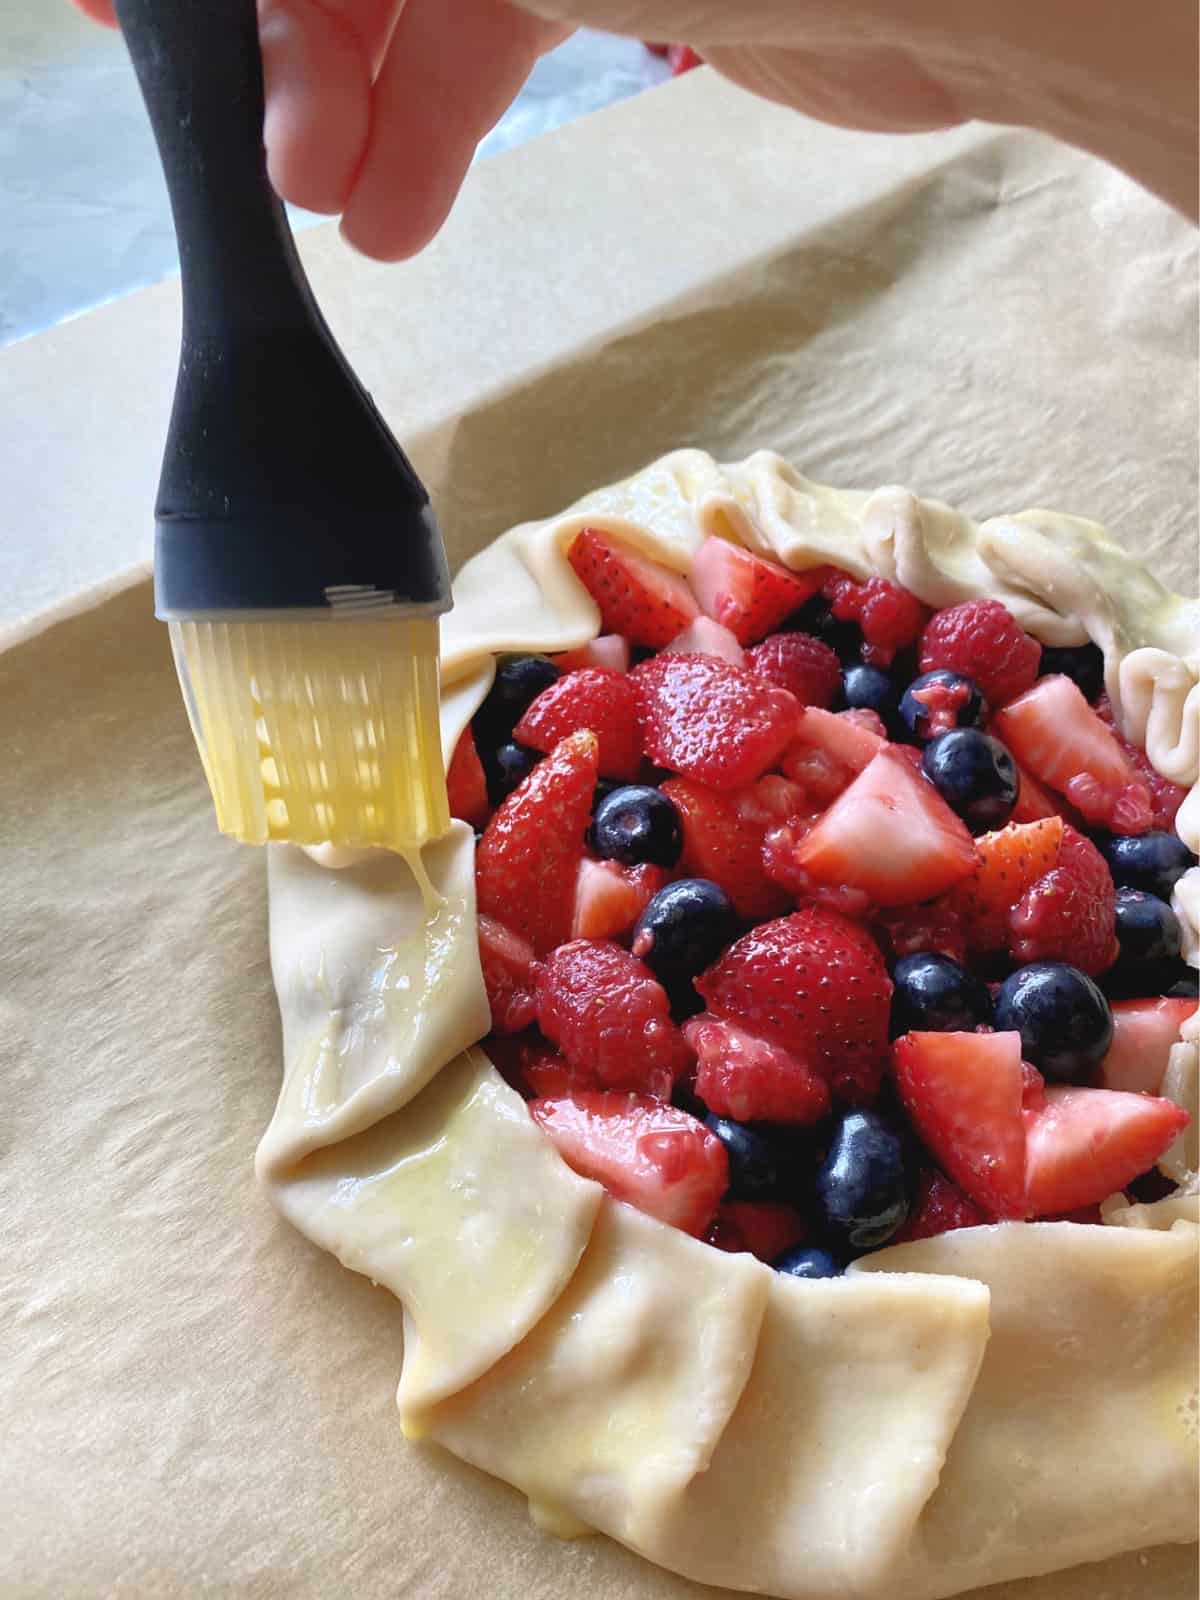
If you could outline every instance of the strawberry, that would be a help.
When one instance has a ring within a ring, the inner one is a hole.
[[[1066,960],[1092,977],[1109,969],[1120,953],[1115,931],[1115,888],[1107,865],[1094,843],[1066,824],[1053,868],[1037,878],[1015,907],[1010,918],[1009,953],[1020,963],[1044,960]],[[1046,828],[1052,824],[1047,822],[1030,826]]]
[[[519,1034],[492,1035],[485,1042],[484,1048],[503,1078],[526,1099],[546,1097],[569,1093],[579,1089],[596,1088],[597,1084],[571,1068],[563,1056],[545,1041],[535,1029],[531,1028]]]
[[[827,1082],[812,1071],[808,1063],[781,1045],[759,1038],[731,1021],[705,1013],[682,1024],[685,1039],[699,1057],[694,1091],[713,1113],[739,1121],[766,1121],[802,1124],[817,1121],[829,1111],[830,1097]]]
[[[1157,998],[1119,1001],[1112,1004],[1113,1036],[1109,1050],[1099,1066],[1097,1080],[1101,1086],[1116,1090],[1157,1094],[1160,1090],[1172,1047],[1178,1042],[1183,1024],[1198,1009],[1195,999]]]
[[[446,778],[450,815],[482,828],[487,822],[489,809],[486,779],[475,745],[471,728],[468,724],[458,739],[447,770]]]
[[[597,861],[586,858],[579,863],[571,939],[617,939],[629,932],[654,894],[666,884],[669,874],[661,867],[647,863],[629,867],[611,860]]]
[[[979,858],[970,833],[927,781],[904,758],[884,747],[801,841],[795,853],[796,864],[816,888],[838,889],[839,885],[858,892],[876,906],[889,907],[931,899],[973,870]]]
[[[722,793],[687,778],[672,778],[661,784],[661,791],[674,803],[681,820],[684,843],[679,868],[680,875],[705,878],[717,883],[730,897],[739,915],[751,921],[779,915],[789,904],[789,897],[766,875],[763,862],[763,845],[766,826],[762,810],[752,799],[753,788]]]
[[[791,695],[747,671],[705,655],[659,655],[636,666],[628,680],[635,686],[645,752],[652,761],[718,789],[732,789],[751,782],[773,764],[794,735],[799,709]]]
[[[1011,821],[1021,823],[1034,822],[1057,815],[1070,820],[1064,802],[1053,796],[1044,788],[1023,768],[1018,765],[1019,785],[1018,797],[1010,817]]]
[[[680,577],[613,536],[593,528],[583,528],[568,550],[568,561],[600,609],[604,631],[623,635],[632,644],[656,650],[667,644],[698,615],[699,609],[688,584]]]
[[[792,573],[786,568],[719,537],[710,537],[701,545],[692,562],[688,580],[703,612],[731,631],[744,647],[764,638],[816,591],[821,578]]]
[[[924,1169],[920,1174],[914,1203],[906,1222],[888,1243],[895,1244],[936,1236],[953,1230],[987,1224],[993,1220],[952,1181],[934,1169]]]
[[[1006,607],[996,600],[972,600],[938,611],[922,630],[919,647],[919,665],[922,673],[938,668],[947,668],[972,679],[990,706],[999,707],[1033,687],[1037,678],[1041,656],[1041,644],[1021,629]]]
[[[1153,766],[1144,750],[1126,739],[1116,724],[1108,692],[1102,692],[1095,702],[1095,710],[1100,719],[1110,728],[1138,777],[1149,791],[1152,811],[1152,828],[1174,831],[1179,808],[1188,793],[1187,789],[1161,776]]]
[[[993,716],[991,730],[1034,777],[1067,797],[1088,822],[1125,834],[1145,832],[1154,822],[1150,794],[1114,735],[1088,704],[1078,686],[1067,676],[1052,674]]]
[[[1045,1090],[1045,1105],[1040,1111],[1026,1112],[1026,1203],[1029,1216],[1057,1214],[1093,1205],[1119,1190],[1153,1165],[1190,1120],[1187,1112],[1169,1100],[1148,1095],[1054,1085]]]
[[[601,776],[631,782],[640,772],[642,753],[634,690],[629,676],[610,669],[586,668],[566,674],[541,692],[533,701],[515,727],[513,737],[517,742],[540,752],[548,752],[565,736],[589,728],[599,740],[598,766]]]
[[[1011,914],[1024,895],[1057,861],[1065,824],[1055,816],[1025,825],[1012,823],[974,840],[980,859],[974,870],[948,891],[941,902],[964,925],[970,950],[986,954],[1009,949]]]
[[[740,667],[746,665],[746,655],[734,634],[710,617],[700,615],[664,649],[666,654],[702,654],[711,655]]]
[[[667,47],[667,56],[671,69],[672,77],[677,77],[704,64],[703,58],[691,46],[684,44],[672,44]]]
[[[831,707],[842,688],[842,669],[836,653],[826,644],[810,635],[800,632],[772,634],[750,650],[748,664],[754,672],[792,693],[801,706]]]
[[[896,959],[929,951],[943,954],[965,966],[967,962],[967,938],[960,917],[946,896],[927,904],[894,908],[882,911],[874,918],[874,929],[881,945]]]
[[[592,1076],[606,1087],[637,1090],[668,1099],[674,1082],[691,1062],[691,1053],[671,1017],[667,994],[646,966],[626,950],[612,942],[580,939],[561,945],[540,965],[536,987],[538,1025],[547,1038],[559,1046],[568,1063]]]
[[[826,580],[821,591],[830,602],[832,616],[839,621],[858,623],[863,637],[861,657],[864,662],[882,667],[890,666],[898,651],[916,642],[932,612],[907,590],[876,575],[861,582],[844,573],[834,572]]]
[[[476,852],[476,893],[478,913],[497,919],[530,942],[538,955],[546,954],[569,937],[573,916],[577,868],[584,855],[584,835],[589,821],[597,775],[598,740],[592,732],[578,732],[563,740],[503,802],[491,819]]]
[[[748,1251],[764,1262],[769,1264],[807,1237],[807,1229],[802,1217],[791,1207],[780,1203],[727,1200],[722,1202],[706,1235],[706,1241],[727,1252]]]
[[[877,1091],[887,1049],[891,985],[880,951],[866,931],[835,912],[812,905],[782,919],[763,924],[744,935],[694,982],[711,1015],[728,1019],[757,1038],[780,1045],[844,1099],[857,1103],[871,1099]]]
[[[478,915],[477,926],[480,960],[494,1031],[504,1034],[517,1033],[529,1026],[534,1020],[537,964],[533,945],[490,916]]]
[[[626,1201],[659,1220],[698,1237],[704,1234],[728,1185],[728,1161],[724,1146],[704,1125],[680,1109],[640,1095],[582,1091],[570,1096],[533,1100],[528,1111],[576,1172],[600,1182],[615,1198]]]
[[[876,718],[877,728],[867,723],[861,713],[854,711],[834,713],[812,705],[800,709],[797,733],[783,755],[781,766],[787,776],[803,786],[814,805],[825,806],[836,798],[882,749],[886,741],[882,723]]]
[[[631,664],[631,651],[629,641],[619,634],[611,633],[597,636],[575,650],[561,653],[552,657],[553,662],[563,674],[586,668],[600,668],[627,673]]]
[[[895,1041],[892,1053],[895,1079],[908,1116],[939,1163],[969,1198],[993,1216],[1015,1218],[1025,1217],[1025,1132],[1022,1120],[1023,1076],[1020,1035],[1013,1033],[912,1032]]]

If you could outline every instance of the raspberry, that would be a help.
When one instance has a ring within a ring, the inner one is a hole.
[[[1093,843],[1070,826],[1065,824],[1055,866],[1036,881],[1019,902],[1011,915],[1010,954],[1021,963],[1045,960],[1066,961],[1093,977],[1103,972],[1115,961],[1120,951],[1115,933],[1115,890],[1107,864]]]
[[[813,636],[804,633],[773,634],[748,651],[748,664],[751,670],[792,693],[800,704],[831,708],[842,685],[841,665],[834,651]]]
[[[920,1173],[916,1197],[907,1222],[890,1242],[896,1244],[928,1238],[957,1229],[985,1224],[993,1220],[949,1179],[936,1170],[926,1169]]]
[[[882,943],[897,960],[906,955],[933,952],[945,955],[965,966],[967,959],[967,940],[961,921],[955,910],[944,899],[926,904],[895,908],[877,913],[874,927]]]
[[[837,574],[826,581],[822,592],[831,603],[831,613],[838,621],[858,623],[863,636],[862,661],[882,667],[890,666],[898,650],[915,643],[931,612],[910,592],[884,578],[874,576],[861,583],[844,574]]]
[[[994,709],[1030,689],[1037,678],[1042,646],[1021,629],[1005,606],[994,600],[977,600],[963,603],[936,613],[921,632],[919,660],[922,672],[944,667],[970,678]]]

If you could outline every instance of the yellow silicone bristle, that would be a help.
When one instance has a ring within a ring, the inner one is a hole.
[[[413,850],[447,831],[449,819],[439,721],[438,619],[421,617],[389,620],[170,621],[170,635],[184,697],[222,831],[248,844],[283,839],[295,843]]]

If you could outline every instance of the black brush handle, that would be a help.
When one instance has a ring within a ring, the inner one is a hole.
[[[422,484],[334,342],[305,279],[284,210],[267,177],[263,137],[263,85],[255,0],[116,0],[116,9],[152,124],[170,196],[182,271],[183,321],[179,371],[156,508],[156,605],[161,616],[230,610],[327,607],[331,590],[378,590],[406,606],[443,611],[450,601],[445,556]]]

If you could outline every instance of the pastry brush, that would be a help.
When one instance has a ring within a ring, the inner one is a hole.
[[[116,10],[145,100],[169,192],[181,263],[183,316],[179,368],[155,511],[155,613],[167,622],[183,695],[222,831],[248,843],[271,839],[413,850],[449,827],[438,713],[438,616],[450,606],[446,560],[427,493],[325,325],[299,260],[285,212],[268,179],[263,144],[264,97],[255,0],[117,0]]]

